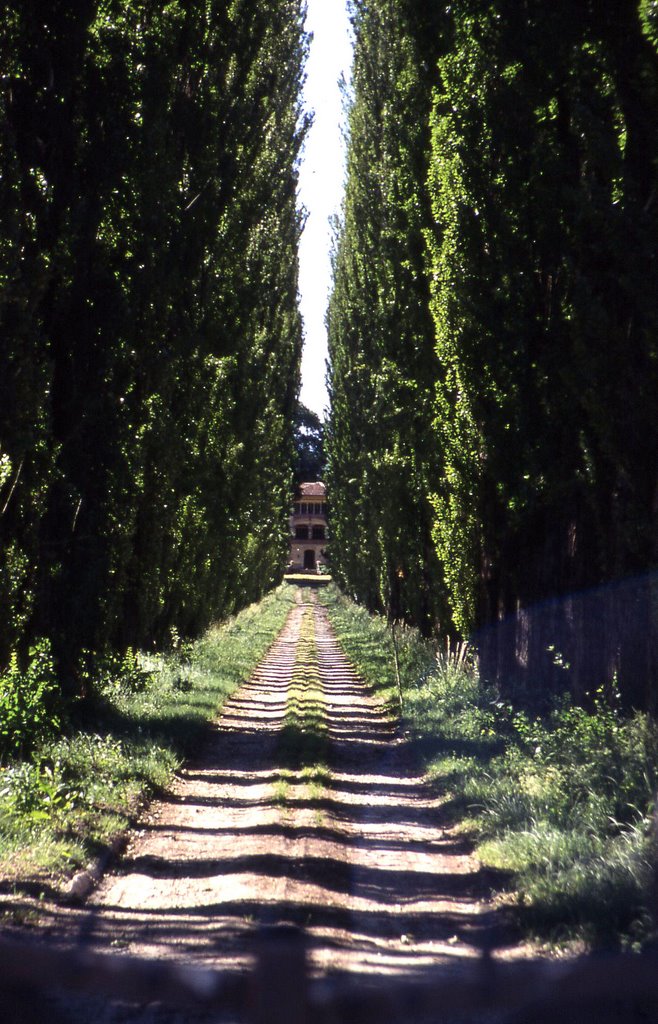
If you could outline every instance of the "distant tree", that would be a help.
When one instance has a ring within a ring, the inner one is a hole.
[[[295,483],[318,480],[323,478],[325,467],[324,436],[324,426],[318,415],[302,403],[298,402],[295,417],[295,452],[294,475]]]

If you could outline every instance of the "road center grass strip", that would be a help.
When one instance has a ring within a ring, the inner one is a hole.
[[[279,738],[278,759],[281,766],[281,777],[276,793],[279,803],[285,804],[288,794],[288,783],[299,774],[309,788],[311,798],[318,795],[327,776],[328,733],[324,698],[320,675],[315,635],[315,622],[313,608],[309,606],[304,613],[300,629],[296,658],[291,680],[284,722]]]
[[[167,785],[186,756],[195,749],[227,696],[248,678],[281,629],[296,597],[294,589],[284,584],[261,601],[214,628],[195,643],[182,643],[174,635],[172,652],[157,655],[133,654],[121,665],[111,666],[103,677],[92,680],[93,695],[83,717],[68,734],[40,745],[29,760],[19,761],[0,767],[0,878],[13,885],[34,878],[54,885],[101,851],[127,826],[146,797]]]
[[[647,714],[624,715],[615,700],[593,693],[589,711],[575,705],[565,696],[543,708],[515,707],[479,680],[474,657],[454,656],[427,643],[415,630],[400,628],[397,636],[404,702],[404,725],[429,774],[447,795],[443,813],[450,815],[454,824],[473,837],[480,860],[497,874],[505,901],[529,935],[556,945],[640,949],[656,938],[656,842],[653,819],[658,781],[658,726]],[[317,596],[326,607],[342,646],[362,676],[378,690],[393,712],[397,709],[394,653],[387,621],[354,604],[333,585]]]

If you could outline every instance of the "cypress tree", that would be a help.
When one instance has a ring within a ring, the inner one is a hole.
[[[423,233],[430,215],[424,182],[429,158],[429,110],[441,15],[421,10],[418,4],[384,1],[354,3],[352,13],[356,39],[345,206],[334,259],[334,287],[329,309],[331,415],[328,430],[329,476],[332,498],[332,555],[343,583],[370,606],[418,625],[425,632],[437,630],[443,609],[439,568],[430,539],[432,512],[429,502],[429,480],[437,468],[431,433],[433,390],[437,373],[424,260]]]
[[[41,635],[53,641],[64,682],[72,683],[84,652],[162,640],[172,626],[187,634],[259,595],[275,579],[283,564],[291,474],[294,405],[298,385],[301,331],[297,302],[297,244],[300,226],[295,200],[298,156],[305,129],[298,100],[305,53],[301,2],[276,0],[265,14],[256,2],[155,4],[149,0],[97,0],[44,7],[29,0],[9,5],[0,43],[3,70],[0,223],[2,262],[0,400],[0,524],[2,551],[0,663]]]
[[[474,2],[455,11],[455,44],[440,62],[441,84],[434,107],[431,188],[435,228],[432,247],[433,309],[442,374],[438,390],[437,444],[444,453],[446,470],[436,488],[435,540],[446,571],[454,617],[464,631],[500,621],[505,625],[482,635],[485,672],[507,685],[516,677],[536,688],[561,688],[567,679],[576,697],[617,677],[629,702],[646,704],[652,676],[650,583],[572,596],[647,571],[655,557],[655,509],[656,295],[655,233],[656,61],[637,4],[596,3],[585,6]]]

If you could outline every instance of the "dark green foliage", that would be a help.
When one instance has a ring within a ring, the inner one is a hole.
[[[299,0],[274,0],[265,13],[257,3],[154,3],[149,0],[94,0],[50,6],[22,0],[4,10],[0,42],[3,83],[0,119],[0,665],[13,650],[25,651],[35,635],[50,637],[62,681],[72,694],[83,688],[81,652],[118,650],[166,639],[173,624],[185,636],[259,595],[277,578],[285,555],[292,433],[301,344],[296,255],[300,224],[295,199],[298,155],[304,131],[298,99],[305,49]]]
[[[328,427],[329,483],[332,505],[332,567],[341,581],[370,607],[416,623],[427,633],[437,629],[444,609],[438,563],[431,542],[430,482],[436,474],[437,461],[431,433],[432,409],[437,367],[429,308],[429,283],[425,272],[423,233],[430,216],[425,184],[429,155],[430,86],[441,41],[439,31],[444,15],[420,12],[418,4],[378,0],[352,4],[356,40],[346,196],[334,260],[334,287],[329,309],[330,379],[331,413]]]
[[[437,441],[445,458],[445,471],[436,488],[436,542],[447,572],[453,614],[463,631],[516,614],[501,634],[490,630],[482,646],[486,675],[506,681],[519,675],[537,686],[570,686],[577,696],[618,674],[627,700],[644,704],[653,673],[651,580],[580,605],[553,604],[550,615],[516,613],[544,599],[646,572],[655,562],[656,441],[658,280],[655,256],[658,62],[643,32],[638,4],[616,5],[600,2],[574,12],[569,4],[508,3],[474,2],[460,5],[451,52],[438,63],[441,77],[433,114],[433,160],[430,184],[436,228],[432,242],[433,309],[442,374],[438,391]]]
[[[335,284],[329,313],[332,407],[328,442],[336,573],[350,591],[374,607],[429,629],[478,637],[484,676],[513,692],[570,690],[577,699],[617,678],[626,703],[652,707],[657,695],[658,621],[656,617],[658,414],[658,65],[655,5],[643,0],[620,5],[606,0],[585,4],[469,0],[421,16],[412,4],[365,0],[355,5],[356,51],[346,203],[335,256]]]
[[[11,756],[26,756],[39,743],[51,736],[59,727],[58,707],[59,703],[55,671],[49,642],[41,641],[28,651],[27,665],[21,666],[15,653],[11,657],[7,669],[0,674],[0,762]]]
[[[295,417],[295,456],[294,471],[295,483],[319,481],[323,481],[325,473],[324,426],[318,415],[299,402],[297,406]]]

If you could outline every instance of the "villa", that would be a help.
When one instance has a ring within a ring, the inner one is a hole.
[[[290,559],[288,572],[317,573],[323,571],[329,565],[325,548],[328,540],[327,521],[328,510],[325,485],[321,482],[306,482],[299,485],[296,491],[290,517]]]

